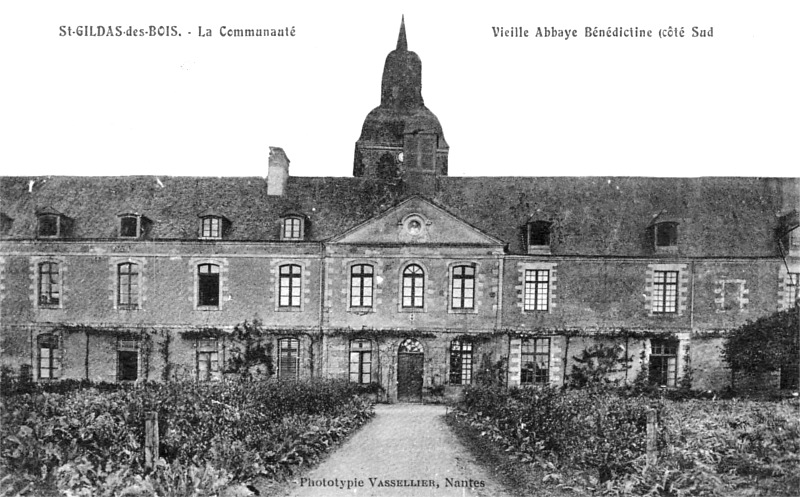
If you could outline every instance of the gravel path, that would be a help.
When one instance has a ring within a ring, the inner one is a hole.
[[[331,455],[321,465],[293,483],[293,496],[349,496],[507,496],[506,491],[479,466],[451,432],[443,420],[445,406],[409,404],[377,405],[375,418]]]

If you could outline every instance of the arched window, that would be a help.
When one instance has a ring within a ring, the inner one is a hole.
[[[117,302],[119,309],[137,309],[139,306],[139,276],[138,265],[134,263],[123,263],[118,265],[118,291]]]
[[[279,272],[279,307],[301,307],[301,302],[302,294],[301,290],[302,272],[301,266],[294,264],[280,265]]]
[[[201,217],[201,231],[200,236],[204,239],[222,239],[223,235],[223,218],[219,216],[208,215]]]
[[[60,276],[59,263],[55,262],[41,262],[38,267],[39,272],[38,277],[39,282],[38,289],[38,302],[41,307],[59,307],[61,299],[61,280]]]
[[[461,265],[453,267],[452,274],[451,303],[451,309],[474,309],[475,270],[474,266],[468,265]]]
[[[368,264],[358,264],[351,267],[350,302],[350,307],[372,307],[373,303],[373,275],[374,271],[372,266]]]
[[[456,339],[451,342],[450,351],[450,384],[455,385],[466,385],[471,383],[472,373],[472,342],[465,340]]]
[[[198,265],[198,306],[218,307],[220,302],[220,270],[219,266],[215,264],[206,263]]]
[[[281,237],[284,240],[300,240],[304,239],[305,229],[303,216],[290,216],[283,219],[283,223]]]
[[[123,213],[118,214],[119,222],[119,231],[118,233],[120,238],[127,238],[134,239],[144,237],[151,222],[149,219],[142,215],[137,213]]]
[[[401,343],[398,348],[398,353],[417,354],[424,354],[424,349],[421,343],[417,339],[411,338],[405,338]]]
[[[419,265],[411,264],[404,269],[402,279],[403,283],[402,304],[403,308],[424,308],[424,271]]]

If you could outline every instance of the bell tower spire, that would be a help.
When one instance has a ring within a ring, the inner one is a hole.
[[[422,65],[419,56],[408,48],[405,20],[402,16],[396,48],[387,55],[382,76],[380,105],[371,111],[365,120],[360,137],[356,143],[353,176],[368,176],[391,181],[402,180],[422,187],[420,191],[428,190],[423,185],[434,185],[436,176],[447,175],[447,160],[449,148],[444,138],[442,128],[436,116],[426,107],[421,93],[422,81]]]
[[[404,18],[404,14],[401,18],[401,23],[396,50],[399,51],[407,51],[407,43],[405,27]]]

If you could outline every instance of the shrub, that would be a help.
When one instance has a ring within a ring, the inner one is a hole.
[[[602,490],[605,494],[728,495],[743,487],[767,495],[795,495],[800,479],[796,468],[800,462],[800,420],[797,416],[798,401],[768,402],[687,399],[681,402],[636,396],[621,396],[620,391],[597,389],[559,391],[551,388],[503,390],[472,386],[466,390],[456,415],[471,424],[521,462],[535,463],[550,468],[554,465],[579,472],[588,471],[596,472],[589,490]],[[655,407],[658,417],[657,464],[648,466],[645,455],[646,412]],[[557,481],[564,480],[559,472]]]
[[[78,494],[82,492],[114,494],[126,485],[134,483],[157,489],[170,482],[196,481],[199,474],[210,475],[210,481],[247,481],[259,475],[279,479],[291,474],[299,465],[313,462],[334,443],[368,420],[372,413],[371,404],[358,396],[357,385],[332,381],[284,382],[274,381],[258,382],[192,383],[155,384],[137,388],[127,387],[104,391],[94,387],[68,390],[74,386],[65,383],[66,394],[38,391],[6,397],[0,409],[0,469],[14,476],[15,488],[32,482],[41,489],[49,485]],[[160,455],[165,461],[153,475],[147,476],[143,467],[144,413],[156,410],[159,419]]]

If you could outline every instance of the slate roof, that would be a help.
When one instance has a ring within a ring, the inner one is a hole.
[[[553,255],[651,256],[652,252],[646,229],[659,214],[679,221],[679,255],[694,257],[773,257],[778,255],[776,231],[781,228],[779,214],[788,210],[780,195],[790,191],[796,209],[800,179],[728,178],[530,177],[439,177],[436,192],[430,200],[483,231],[506,242],[510,253],[524,253],[524,227],[528,221],[545,220],[553,222],[551,242]],[[0,177],[0,212],[13,221],[2,239],[34,239],[37,209],[55,209],[71,219],[70,239],[116,239],[120,212],[136,212],[153,221],[148,238],[197,240],[199,216],[210,211],[224,215],[232,223],[226,239],[246,241],[279,241],[280,217],[288,213],[304,213],[311,224],[307,230],[310,240],[326,240],[399,203],[413,193],[403,185],[388,185],[369,178],[326,177],[290,177],[284,197],[268,196],[265,178],[163,177]]]

